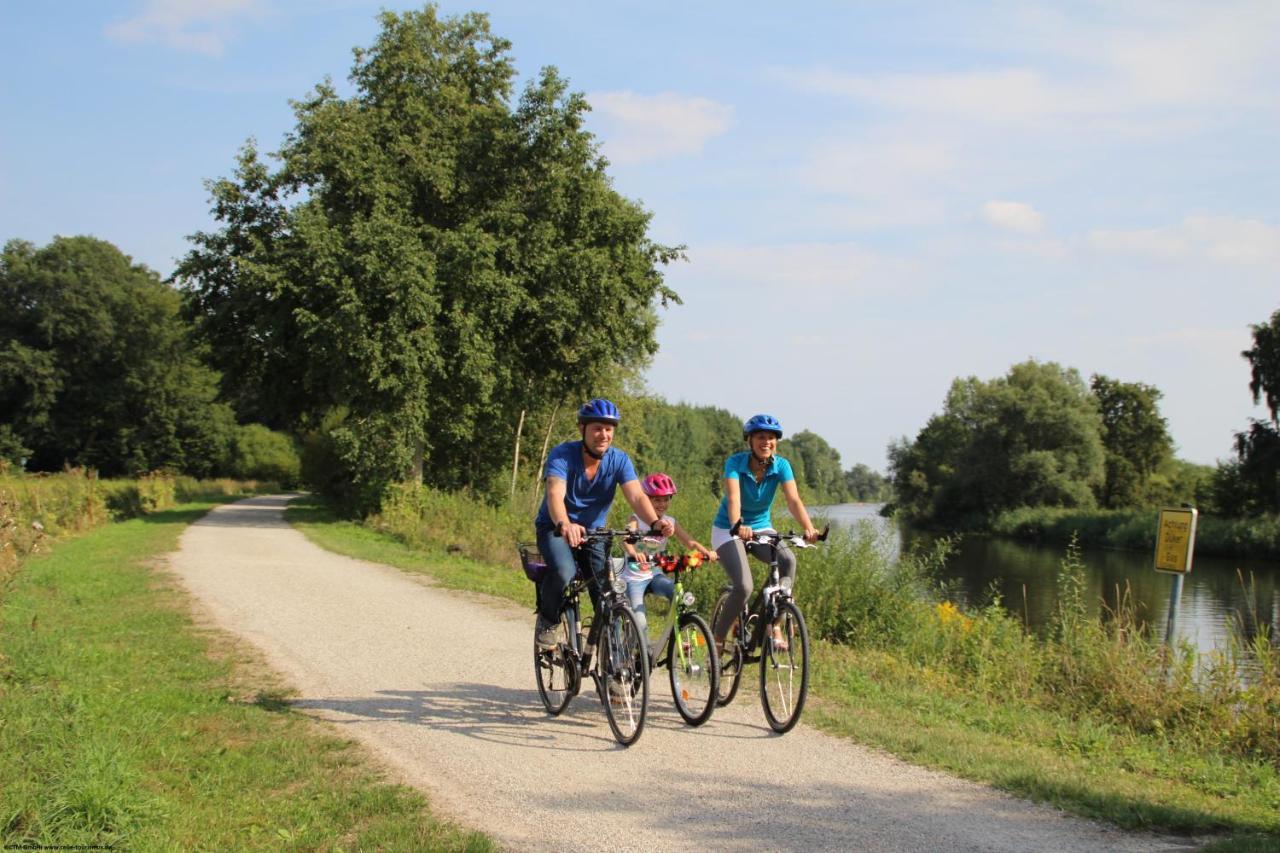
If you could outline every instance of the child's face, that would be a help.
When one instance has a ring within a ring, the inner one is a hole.
[[[662,496],[652,496],[650,500],[655,512],[660,516],[666,513],[672,501],[672,496],[668,495]]]

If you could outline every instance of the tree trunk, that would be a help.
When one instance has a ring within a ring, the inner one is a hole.
[[[522,409],[519,420],[515,440],[513,458],[513,463],[510,496],[509,500],[513,503],[516,489],[522,432],[526,411]]]
[[[423,480],[424,459],[425,447],[423,441],[416,441],[414,447],[413,455],[409,477],[410,481],[416,485],[422,484]]]
[[[541,473],[544,468],[549,446],[549,442],[553,431],[555,420],[559,407],[559,403],[557,403],[550,417],[543,445],[538,468],[538,475],[535,479],[532,495],[532,499],[531,503],[536,507],[540,496],[540,491],[543,484]]]

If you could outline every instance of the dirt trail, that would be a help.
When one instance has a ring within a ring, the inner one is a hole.
[[[1189,839],[1122,832],[887,757],[801,725],[787,736],[773,736],[764,723],[753,680],[701,730],[686,729],[671,702],[664,671],[657,672],[648,724],[636,746],[617,747],[594,696],[580,695],[560,719],[545,715],[535,691],[531,656],[532,615],[517,606],[432,587],[388,567],[334,555],[313,545],[283,521],[284,495],[221,506],[185,532],[170,564],[219,626],[251,641],[300,693],[294,706],[361,741],[428,795],[438,813],[485,832],[513,850],[757,850],[764,849],[916,851],[1168,851],[1194,849]]]

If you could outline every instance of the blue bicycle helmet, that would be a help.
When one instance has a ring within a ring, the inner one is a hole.
[[[747,420],[743,426],[743,436],[746,440],[751,434],[762,431],[771,432],[780,440],[783,435],[781,424],[777,418],[769,414],[756,414]]]
[[[606,399],[597,398],[589,401],[581,407],[578,413],[578,423],[583,424],[591,422],[601,422],[616,425],[620,423],[620,413],[616,405]]]

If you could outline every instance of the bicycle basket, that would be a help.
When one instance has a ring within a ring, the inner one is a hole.
[[[522,566],[527,578],[532,582],[539,583],[547,570],[547,564],[535,545],[518,544],[518,548]]]

